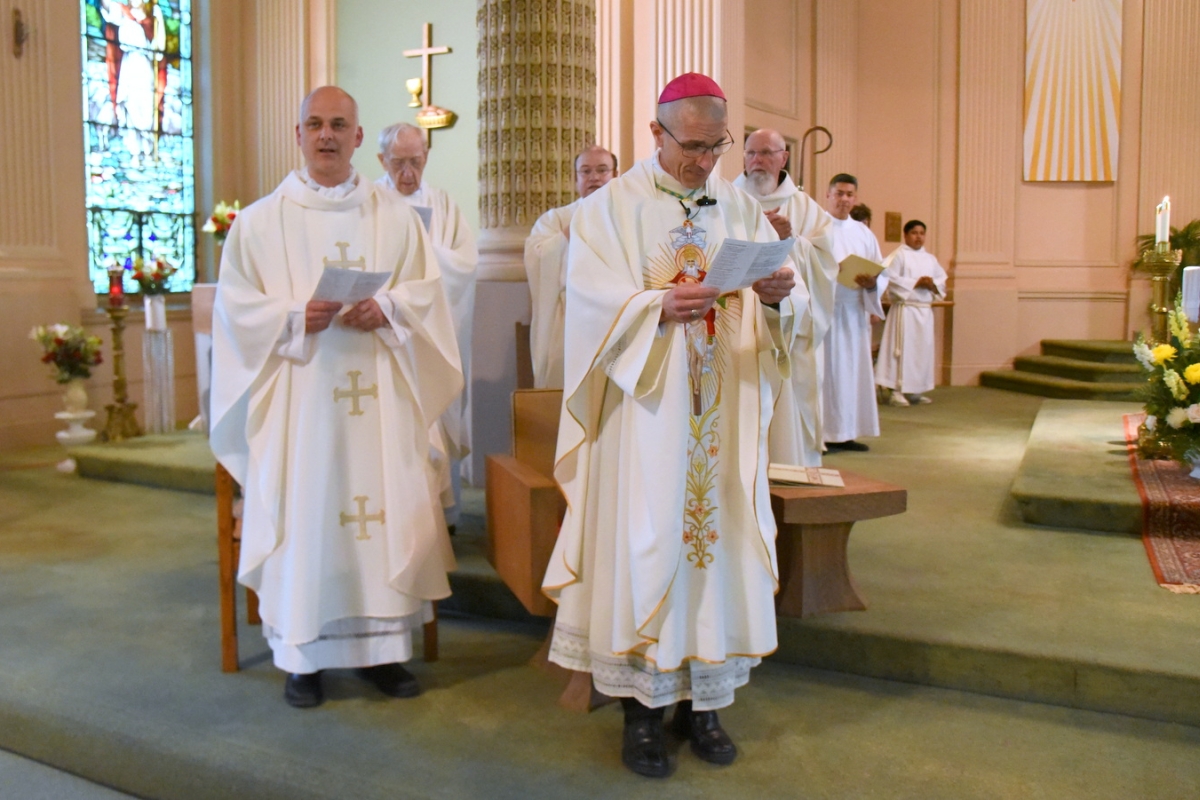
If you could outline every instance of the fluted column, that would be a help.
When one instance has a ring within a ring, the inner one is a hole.
[[[594,0],[480,0],[477,11],[479,79],[480,278],[523,280],[520,252],[532,223],[545,211],[574,201],[573,158],[580,149],[595,141],[596,110],[596,21]]]

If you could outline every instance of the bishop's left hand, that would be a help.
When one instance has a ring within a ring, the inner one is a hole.
[[[388,322],[378,303],[373,299],[368,299],[359,302],[341,317],[342,324],[348,327],[367,332],[386,326]]]
[[[763,303],[774,305],[788,297],[795,286],[794,274],[793,270],[787,267],[782,267],[770,276],[754,283],[751,288],[756,292]]]

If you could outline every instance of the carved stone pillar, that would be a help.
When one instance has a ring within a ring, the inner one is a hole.
[[[595,140],[596,110],[595,0],[480,0],[477,13],[479,78],[480,280],[524,280],[520,251],[533,221],[547,210],[574,201],[573,158],[578,151]]]

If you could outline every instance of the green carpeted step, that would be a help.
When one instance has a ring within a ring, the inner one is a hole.
[[[201,433],[184,431],[175,433],[147,435],[120,442],[92,444],[70,448],[70,455],[76,460],[78,472],[82,477],[200,493],[215,494],[215,460],[205,435]]]
[[[1137,363],[1132,351],[1133,342],[1118,340],[1072,340],[1046,339],[1041,341],[1041,348],[1043,355],[1050,355],[1076,359],[1108,363]]]
[[[1017,371],[1036,373],[1095,383],[1102,382],[1139,384],[1145,381],[1145,371],[1138,363],[1118,363],[1104,362],[1050,355],[1022,356],[1015,359],[1014,366]]]
[[[1112,382],[1098,382],[1078,380],[1015,370],[985,371],[980,375],[980,383],[984,386],[1052,398],[1088,400],[1134,400],[1133,387],[1130,383]]]

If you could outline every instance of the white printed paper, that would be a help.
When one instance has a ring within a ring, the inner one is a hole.
[[[723,294],[749,287],[758,280],[769,277],[784,264],[793,245],[790,239],[772,242],[756,242],[732,239],[725,239],[716,255],[709,263],[703,285],[717,287]]]
[[[311,299],[316,300],[339,302],[345,305],[352,305],[374,296],[387,282],[392,273],[359,271],[326,266]]]
[[[412,208],[420,217],[424,225],[426,232],[429,232],[432,218],[432,207],[415,205]]]

